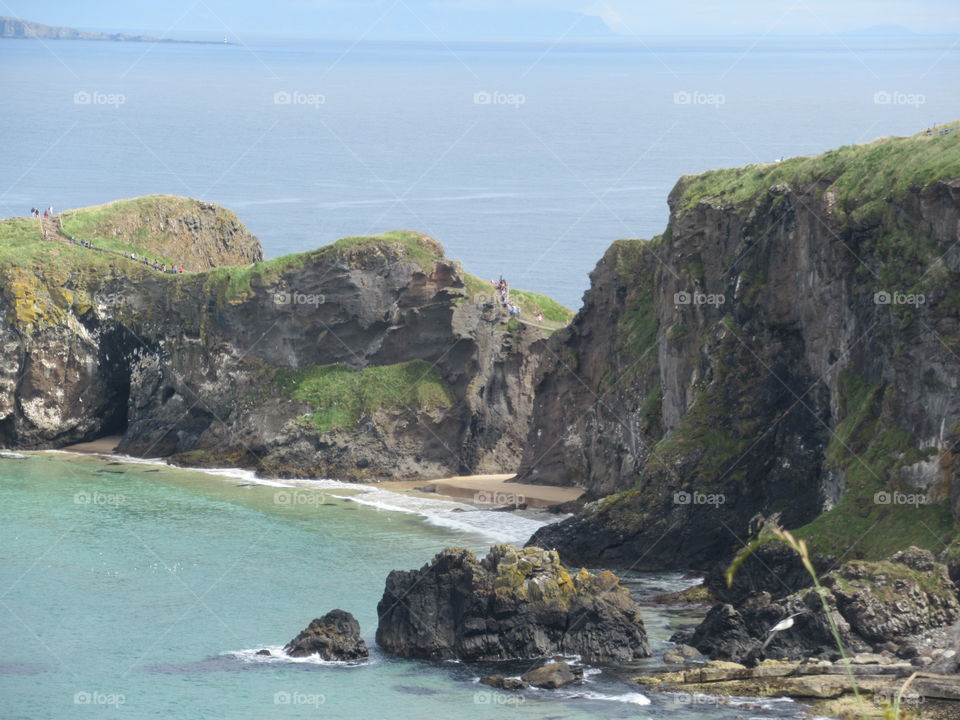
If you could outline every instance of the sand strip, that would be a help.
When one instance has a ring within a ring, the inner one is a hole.
[[[489,475],[460,476],[427,481],[385,481],[376,484],[384,489],[400,492],[429,492],[469,502],[480,507],[490,508],[523,505],[533,508],[544,508],[574,500],[581,496],[584,491],[578,488],[548,486],[509,482],[514,474]]]
[[[88,454],[113,454],[123,438],[120,436],[107,436],[88,442],[80,443],[60,448],[64,451]]]

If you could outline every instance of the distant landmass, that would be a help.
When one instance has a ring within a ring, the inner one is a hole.
[[[79,30],[74,28],[47,25],[40,23],[9,17],[0,17],[0,38],[43,39],[62,39],[104,41],[124,42],[209,43],[214,41],[177,40],[147,35],[135,35],[120,33],[109,33]]]

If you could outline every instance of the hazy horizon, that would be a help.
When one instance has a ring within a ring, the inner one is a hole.
[[[111,0],[95,0],[80,6],[60,0],[35,0],[30,3],[4,3],[3,15],[38,23],[94,31],[157,35],[177,39],[241,39],[260,38],[443,41],[543,41],[624,40],[663,37],[779,37],[960,35],[960,5],[942,0],[923,0],[919,2],[856,0],[840,6],[821,0],[800,4],[750,2],[750,12],[732,13],[705,0],[686,0],[667,7],[645,8],[631,1],[593,2],[589,0],[558,0],[550,4],[539,0],[490,0],[482,3],[471,0],[372,0],[350,3],[340,0],[280,0],[265,15],[262,6],[249,0],[175,0],[163,5],[130,5]],[[869,21],[882,16],[884,23]]]

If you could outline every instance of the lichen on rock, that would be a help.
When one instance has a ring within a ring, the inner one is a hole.
[[[573,575],[562,565],[556,551],[497,544],[483,560],[464,548],[447,548],[419,570],[390,572],[378,610],[377,643],[389,653],[409,657],[432,658],[453,658],[470,661],[544,657],[558,654],[579,655],[585,660],[601,662],[625,661],[650,655],[640,609],[612,573],[591,574],[584,569]]]

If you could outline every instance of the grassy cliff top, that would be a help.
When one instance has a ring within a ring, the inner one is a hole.
[[[699,175],[681,177],[671,194],[671,206],[676,209],[691,209],[702,201],[718,204],[749,205],[773,186],[783,183],[797,190],[811,189],[830,190],[836,194],[836,210],[849,214],[870,203],[903,196],[911,190],[921,190],[934,181],[960,178],[960,120],[907,137],[882,138],[866,144],[845,146],[814,157],[796,157],[775,163],[750,165],[740,168],[712,170]]]
[[[313,263],[342,262],[359,269],[404,261],[413,263],[426,273],[432,273],[435,263],[445,260],[444,247],[430,236],[410,230],[391,231],[379,235],[346,237],[326,246],[265,261],[260,260],[259,245],[230,210],[185,197],[153,195],[60,213],[63,234],[90,242],[104,253],[68,243],[62,234],[55,240],[43,239],[40,220],[29,218],[0,219],[0,271],[19,272],[57,284],[80,283],[107,275],[136,278],[151,272],[174,281],[178,276],[164,275],[128,257],[132,254],[166,264],[183,264],[187,270],[201,271],[210,287],[221,287],[224,299],[235,303],[253,294],[255,287],[268,287],[285,274]],[[546,296],[511,288],[511,300],[521,306],[526,320],[542,312],[546,329],[567,325],[574,313]],[[495,296],[492,284],[464,272],[465,297],[476,299]],[[238,252],[215,248],[236,239]],[[48,232],[58,223],[54,220],[47,222]],[[209,240],[205,263],[203,244]],[[250,263],[251,254],[258,260]]]
[[[150,195],[74,210],[63,211],[60,215],[61,228],[68,235],[94,243],[98,247],[136,253],[162,262],[180,264],[192,272],[218,266],[243,264],[263,258],[259,242],[244,226],[233,212],[219,205],[181,196]]]
[[[238,300],[253,292],[253,288],[268,286],[277,280],[285,273],[316,262],[340,261],[359,268],[371,267],[384,262],[411,262],[428,274],[433,271],[434,263],[446,260],[443,246],[428,235],[410,230],[399,230],[371,236],[351,236],[314,250],[287,255],[242,267],[218,268],[207,273],[212,282],[225,284],[226,297]],[[542,313],[547,327],[565,325],[573,319],[574,312],[549,297],[535,293],[511,288],[510,299],[520,306],[526,319],[533,319],[538,312]],[[468,273],[462,272],[466,298],[477,300],[495,298],[496,292],[491,283]]]

